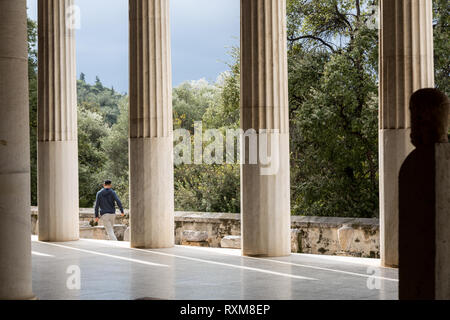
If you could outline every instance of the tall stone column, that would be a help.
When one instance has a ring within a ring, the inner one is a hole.
[[[282,256],[290,254],[290,185],[288,87],[286,19],[286,0],[241,0],[241,126],[248,136],[252,129],[259,146],[255,148],[249,138],[243,138],[241,174],[241,195],[243,254],[250,256]],[[256,157],[256,148],[258,161],[254,161]]]
[[[173,149],[172,94],[170,31],[169,0],[129,0],[130,24],[130,210],[131,246],[142,248],[159,248],[172,247],[174,243],[174,204]]]
[[[79,236],[78,160],[77,129],[77,103],[75,54],[75,33],[70,24],[68,13],[75,0],[38,0],[38,39],[39,43],[38,102],[38,195],[39,217],[39,240],[56,242],[78,240]]]
[[[409,100],[413,92],[421,88],[434,87],[433,37],[432,16],[432,0],[381,0],[380,61],[379,71],[380,87],[380,123],[379,140],[380,170],[380,231],[381,259],[384,266],[398,267],[398,180],[400,167],[406,157],[413,149],[410,140],[410,129]]]
[[[31,275],[31,249],[30,196],[29,123],[27,41],[27,21],[26,0],[0,0],[0,182],[0,300],[9,299],[28,299],[33,297]]]

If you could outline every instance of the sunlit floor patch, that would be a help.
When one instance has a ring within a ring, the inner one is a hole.
[[[51,255],[50,255],[38,252],[32,251],[32,255],[43,257],[47,257],[51,258],[55,256]]]

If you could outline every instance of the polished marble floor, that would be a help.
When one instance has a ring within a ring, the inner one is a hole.
[[[398,270],[379,267],[379,260],[371,259],[294,254],[289,257],[279,258],[256,258],[242,257],[239,250],[202,248],[178,246],[172,249],[152,250],[130,249],[128,242],[115,242],[92,240],[62,243],[41,243],[34,236],[32,240],[33,264],[33,292],[40,300],[79,300],[130,300],[146,298],[157,299],[200,300],[240,300],[293,299],[297,300],[324,299],[350,299],[355,300],[398,299]]]

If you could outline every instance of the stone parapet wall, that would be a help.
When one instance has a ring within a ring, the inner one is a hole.
[[[380,254],[379,233],[379,219],[320,217],[314,217],[292,216],[291,221],[291,236],[292,252],[297,253],[334,255],[347,255],[361,257],[379,258]],[[177,245],[188,245],[210,247],[220,247],[231,243],[234,248],[238,247],[236,239],[241,233],[240,214],[222,213],[175,212],[175,241]],[[93,209],[80,209],[80,233],[82,238],[99,239],[106,239],[106,234],[100,222],[98,227],[92,227],[88,224],[93,220],[94,214]],[[127,210],[124,217],[118,215],[116,219],[116,232],[120,239],[126,238],[125,231],[129,224],[129,214]],[[38,210],[33,206],[31,219],[33,235],[37,233]],[[346,248],[341,248],[345,244]]]
[[[205,213],[183,212],[176,212],[175,217],[175,234],[176,244],[187,245],[196,245],[214,247],[221,247],[221,241],[226,236],[240,236],[241,232],[240,218],[240,214],[220,213]],[[207,232],[208,236],[207,242],[202,241],[198,244],[191,240],[196,240],[194,236],[187,231],[192,231],[199,232],[198,237],[202,240],[201,235]]]
[[[380,244],[379,223],[378,219],[350,218],[326,217],[313,217],[293,216],[291,221],[292,252],[301,253],[335,255],[339,254],[360,257],[365,257],[380,258]],[[342,248],[339,239],[339,231],[343,226],[348,226],[352,229],[348,240],[350,245],[346,248]]]

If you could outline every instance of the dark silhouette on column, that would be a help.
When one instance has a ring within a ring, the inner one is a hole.
[[[449,100],[446,95],[435,89],[422,89],[413,94],[410,101],[411,123],[411,141],[416,148],[407,158],[401,168],[399,178],[399,300],[413,300],[417,299],[426,300],[449,298],[450,291],[448,270],[450,233],[449,234],[450,188],[450,146],[448,139]]]

